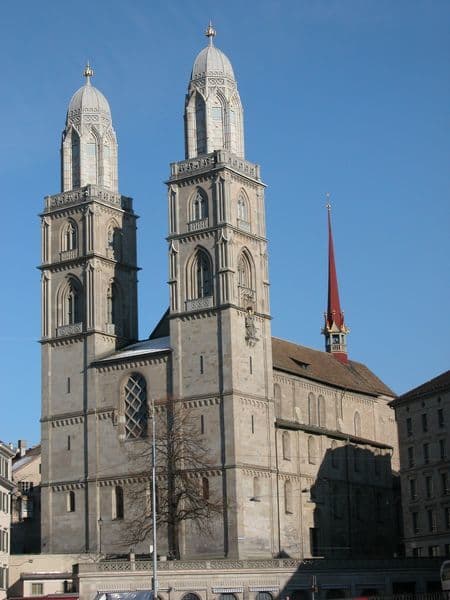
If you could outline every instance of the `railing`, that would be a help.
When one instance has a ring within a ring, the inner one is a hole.
[[[185,304],[186,310],[187,311],[203,310],[204,309],[211,308],[213,305],[213,296],[207,296],[205,297],[191,300],[187,300]]]
[[[79,334],[80,333],[82,333],[82,323],[73,323],[75,324],[70,324],[61,326],[57,328],[57,336],[60,337]]]
[[[77,258],[78,254],[78,249],[70,249],[72,250],[61,251],[60,254],[60,260],[62,261],[67,260],[71,260]]]
[[[124,196],[120,194],[96,185],[90,184],[82,188],[65,192],[50,196],[46,196],[45,201],[45,211],[70,205],[88,202],[92,200],[97,200],[125,210],[132,211],[132,199]]]
[[[247,161],[226,150],[221,149],[203,156],[173,163],[171,165],[171,177],[186,173],[189,174],[197,171],[209,169],[216,166],[228,166],[237,171],[258,180],[260,179],[260,170],[259,165],[254,164]]]
[[[208,218],[204,218],[206,219],[196,220],[198,221],[192,221],[188,223],[188,232],[192,232],[207,228],[209,223]]]

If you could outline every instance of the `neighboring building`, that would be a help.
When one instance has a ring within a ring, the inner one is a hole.
[[[347,330],[340,307],[329,219],[329,301],[324,330],[326,353],[272,337],[264,195],[259,166],[245,160],[243,112],[231,63],[213,44],[214,30],[208,27],[209,44],[197,55],[189,84],[185,110],[186,159],[172,164],[168,183],[169,229],[168,239],[170,308],[149,339],[137,343],[137,286],[136,219],[131,200],[118,192],[117,145],[109,105],[104,96],[91,84],[92,68],[85,69],[86,83],[70,100],[62,142],[62,192],[46,198],[42,219],[42,547],[43,553],[128,552],[130,545],[126,538],[133,516],[129,486],[143,479],[142,472],[130,458],[145,446],[149,402],[155,400],[158,415],[164,417],[170,400],[188,407],[199,438],[209,448],[210,468],[195,473],[206,497],[214,493],[221,498],[221,509],[207,533],[199,532],[194,522],[183,522],[175,543],[172,531],[159,528],[159,554],[174,553],[183,558],[251,558],[331,556],[392,556],[396,549],[395,496],[391,462],[397,465],[397,441],[393,410],[388,406],[395,394],[366,367],[347,358]],[[149,539],[133,545],[136,552],[148,552]]]
[[[19,440],[17,452],[13,460],[12,470],[13,480],[15,484],[15,491],[12,499],[11,516],[11,554],[23,554],[39,552],[41,543],[40,536],[40,507],[41,495],[40,491],[41,475],[41,446],[37,445],[27,449],[25,440]]]
[[[404,538],[406,554],[410,556],[450,556],[450,370],[440,375],[396,398],[391,404],[395,410],[399,434],[402,500],[404,523]]]
[[[10,510],[11,494],[14,487],[11,474],[11,463],[14,452],[9,446],[0,441],[0,600],[6,597],[6,593],[8,585],[9,560],[10,548]]]

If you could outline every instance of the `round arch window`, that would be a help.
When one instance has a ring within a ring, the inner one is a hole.
[[[193,593],[188,593],[184,595],[181,600],[201,600],[199,596],[197,594]]]
[[[219,600],[236,600],[236,596],[234,594],[230,593],[223,593],[219,595]]]
[[[271,593],[265,591],[261,591],[257,593],[256,596],[255,600],[273,600],[273,597]]]

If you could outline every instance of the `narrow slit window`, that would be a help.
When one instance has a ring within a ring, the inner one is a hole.
[[[71,437],[69,434],[67,437],[67,450],[70,451],[71,449]]]
[[[71,393],[71,380],[69,376],[67,379],[67,392],[68,394]]]
[[[205,422],[204,415],[201,415],[200,418],[200,433],[203,435],[205,432]]]
[[[249,366],[250,374],[253,374],[253,365],[252,358],[250,355],[249,360]]]
[[[203,355],[200,355],[200,374],[204,374],[204,359]]]

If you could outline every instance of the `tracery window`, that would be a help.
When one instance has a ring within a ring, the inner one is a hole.
[[[71,135],[71,143],[72,165],[72,187],[76,188],[80,187],[80,140],[78,135],[72,128]]]
[[[191,213],[190,217],[191,221],[199,221],[208,218],[208,199],[204,191],[199,188],[197,188],[195,195],[192,201],[191,209]]]
[[[71,220],[70,220],[65,227],[63,231],[62,248],[63,251],[68,251],[77,249],[78,243],[78,232],[76,224]]]
[[[112,223],[108,228],[107,233],[107,248],[108,256],[113,258],[115,260],[121,260],[122,248],[122,231],[116,223]]]
[[[125,426],[125,438],[130,439],[144,437],[147,431],[147,418],[148,418],[147,403],[146,381],[140,374],[134,373],[128,379],[124,387],[124,404]]]
[[[252,307],[253,309],[256,299],[255,295],[254,282],[252,263],[248,250],[244,249],[239,256],[237,267],[238,285],[238,293],[240,305],[245,308]]]
[[[212,296],[212,264],[208,253],[204,250],[199,248],[193,258],[188,269],[188,299],[190,300]]]
[[[66,283],[62,295],[62,314],[60,320],[60,325],[73,325],[82,321],[82,292],[81,285],[75,278],[70,277]]]
[[[249,214],[248,201],[244,192],[242,191],[238,197],[237,206],[237,215],[239,220],[245,223],[249,223]]]
[[[109,283],[107,294],[107,323],[115,326],[115,334],[120,334],[121,332],[122,315],[121,306],[121,297],[119,285],[114,280]]]
[[[319,395],[318,400],[318,425],[321,427],[326,427],[326,404],[325,399],[323,395]]]

